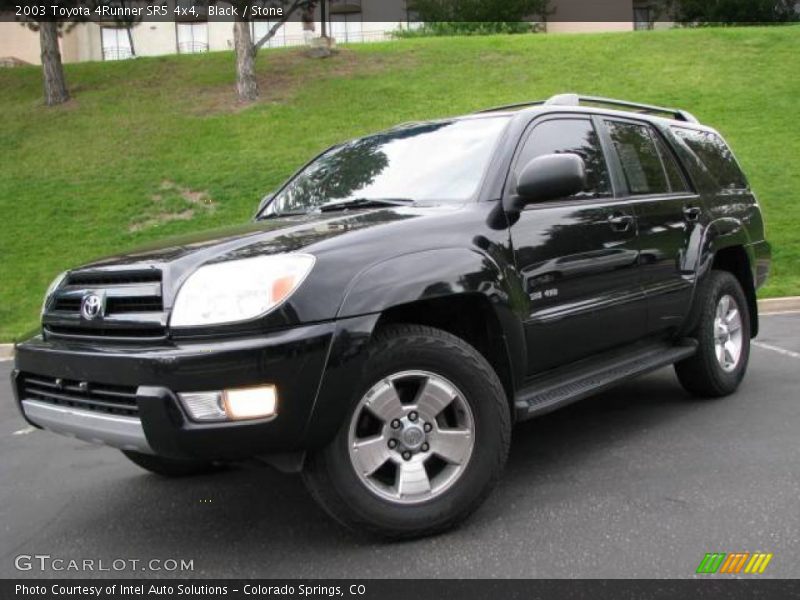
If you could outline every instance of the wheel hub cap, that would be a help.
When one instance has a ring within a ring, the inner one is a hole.
[[[427,437],[422,427],[414,424],[405,424],[400,435],[400,440],[405,448],[410,451],[415,452],[421,448]]]

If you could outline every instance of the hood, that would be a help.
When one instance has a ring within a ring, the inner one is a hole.
[[[194,267],[204,264],[258,256],[301,251],[318,244],[350,233],[420,216],[432,210],[410,207],[389,207],[355,212],[290,216],[253,222],[242,225],[211,230],[162,240],[127,252],[90,262],[75,270],[112,270],[168,267],[172,270],[179,266]]]
[[[386,239],[397,239],[401,242],[407,235],[404,224],[411,220],[451,213],[460,207],[451,205],[405,206],[366,209],[353,211],[282,217],[253,222],[239,226],[207,231],[191,235],[168,239],[131,251],[92,262],[71,271],[72,273],[122,271],[160,271],[164,297],[169,301],[185,279],[201,265],[260,256],[302,251],[314,254],[318,260],[317,272],[324,269],[330,276],[335,271],[337,276],[346,277],[345,271],[358,271],[375,261],[381,260],[383,254],[393,255],[398,250],[395,245],[386,243]]]

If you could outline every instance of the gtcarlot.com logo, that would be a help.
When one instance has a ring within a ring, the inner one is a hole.
[[[741,552],[739,553],[707,553],[696,570],[696,574],[763,574],[773,557],[773,553],[757,553]]]
[[[92,558],[81,558],[77,559],[56,557],[46,554],[22,554],[16,556],[14,562],[15,568],[20,571],[29,571],[36,570],[44,572],[48,571],[91,572],[151,571],[160,572],[171,572],[190,571],[194,570],[193,560],[167,558],[167,559],[107,558],[102,559]]]

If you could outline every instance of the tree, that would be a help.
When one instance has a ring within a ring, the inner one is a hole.
[[[236,89],[239,100],[249,102],[256,100],[259,95],[258,85],[255,73],[255,59],[259,49],[264,46],[293,15],[299,11],[314,11],[319,0],[272,0],[262,1],[261,5],[265,8],[282,8],[282,13],[275,21],[268,32],[258,40],[253,40],[249,23],[246,19],[246,12],[249,2],[238,0],[228,1],[236,10],[233,26],[237,78]]]
[[[41,59],[43,78],[44,99],[46,105],[52,106],[66,102],[70,97],[66,85],[58,39],[61,32],[65,27],[64,23],[49,21],[38,22],[38,28],[40,37]],[[70,28],[75,24],[69,24],[66,28]]]
[[[797,21],[800,16],[796,0],[664,0],[664,11],[675,21],[686,24],[741,23],[775,23]]]
[[[39,33],[40,41],[44,97],[45,105],[52,106],[61,104],[71,99],[67,87],[59,45],[59,38],[74,28],[80,22],[90,20],[86,17],[76,17],[69,21],[65,21],[52,18],[35,20],[31,17],[27,17],[23,25]],[[131,17],[121,16],[111,18],[118,26],[127,28],[133,53],[133,43],[130,28],[141,21],[141,17]],[[74,2],[67,0],[50,0],[47,5],[49,9],[74,6]],[[83,3],[90,11],[94,10],[99,3]],[[119,6],[125,8],[125,0],[119,0]],[[143,3],[150,4],[150,0]]]

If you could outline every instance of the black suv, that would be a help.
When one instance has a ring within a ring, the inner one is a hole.
[[[139,466],[167,477],[206,472],[236,461],[256,460],[302,474],[312,494],[339,522],[391,538],[423,535],[451,527],[478,507],[499,477],[508,454],[512,425],[672,363],[684,388],[700,398],[734,393],[744,376],[758,319],[755,290],[766,280],[770,259],[760,208],[728,146],[717,133],[683,111],[565,93],[545,101],[497,108],[468,116],[408,124],[330,148],[306,165],[275,193],[264,199],[252,224],[178,240],[99,261],[66,272],[52,283],[44,301],[41,334],[17,346],[14,385],[20,408],[31,425],[116,447]]]

